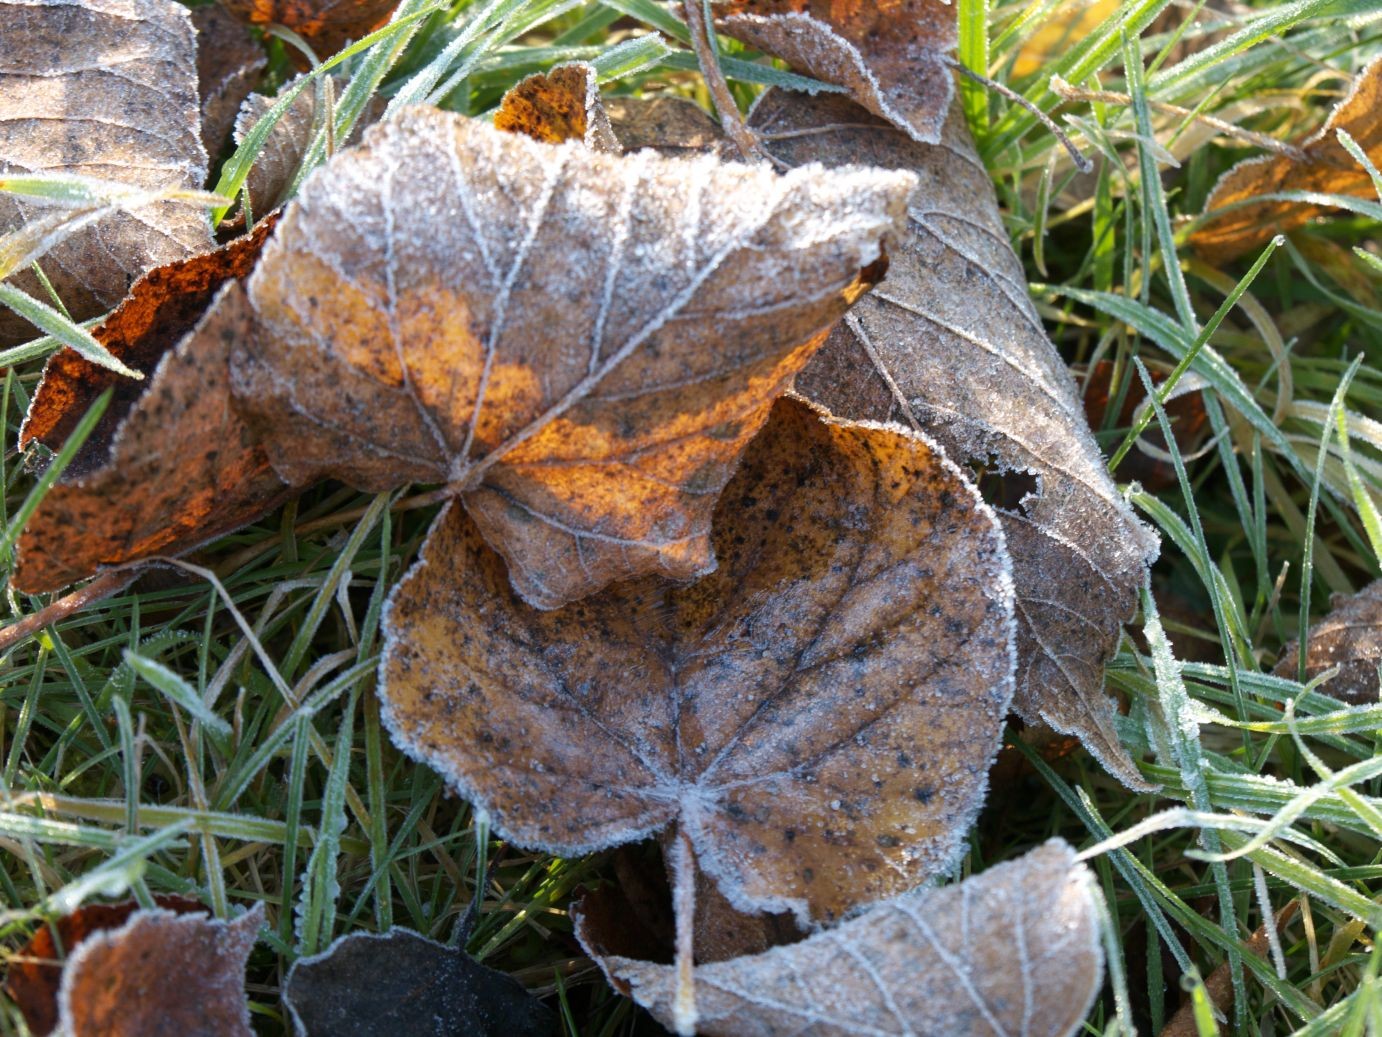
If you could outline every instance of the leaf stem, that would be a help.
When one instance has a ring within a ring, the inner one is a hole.
[[[129,585],[140,574],[130,569],[112,569],[99,576],[81,588],[58,599],[36,612],[30,614],[5,627],[0,629],[0,653],[6,652],[46,627],[58,623],[88,606],[103,600],[119,592]]]
[[[683,6],[692,44],[705,81],[720,118],[725,133],[735,144],[746,161],[758,161],[764,158],[758,139],[746,123],[730,90],[720,64],[703,0],[683,0]]]
[[[679,827],[671,848],[671,859],[673,875],[673,903],[676,929],[675,938],[676,987],[673,1009],[673,1019],[676,1031],[682,1037],[693,1037],[698,1019],[695,996],[694,971],[695,861],[689,838]]]

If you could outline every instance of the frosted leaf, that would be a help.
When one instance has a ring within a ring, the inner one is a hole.
[[[1341,130],[1349,134],[1374,164],[1382,164],[1382,58],[1377,58],[1358,75],[1350,92],[1333,110],[1322,129],[1300,145],[1298,156],[1270,154],[1237,163],[1219,179],[1206,202],[1204,217],[1189,239],[1196,251],[1213,263],[1224,263],[1244,253],[1262,248],[1275,236],[1305,224],[1331,210],[1329,205],[1299,200],[1263,197],[1288,192],[1351,195],[1374,199],[1377,191],[1368,170],[1348,152],[1336,135]]]
[[[408,929],[394,928],[385,934],[355,933],[340,937],[322,953],[297,960],[288,974],[283,998],[297,1037],[378,1037],[392,1034],[401,1037],[554,1037],[558,1031],[554,1014],[511,977],[479,964],[461,949],[438,943]]]
[[[732,147],[725,139],[723,130],[719,123],[693,101],[674,95],[659,95],[636,97],[623,95],[608,98],[604,103],[614,134],[625,151],[653,148],[669,155],[716,151],[726,158],[730,156]]]
[[[716,160],[604,155],[576,143],[548,146],[451,113],[415,107],[367,132],[364,142],[315,172],[286,213],[248,284],[260,330],[235,360],[236,394],[281,475],[294,484],[329,475],[373,491],[411,481],[447,483],[491,544],[505,557],[518,592],[538,607],[553,608],[619,579],[654,572],[684,580],[713,570],[708,528],[716,496],[772,404],[857,294],[903,215],[913,176],[889,171],[802,169],[790,175]]]
[[[1066,1037],[1077,1032],[1103,982],[1093,877],[1065,843],[1053,840],[1013,862],[1000,864],[953,886],[912,892],[872,906],[855,918],[796,943],[755,955],[697,966],[694,972],[699,1019],[697,1032],[708,1037],[856,1037],[860,1035],[919,1037]],[[649,1009],[664,1025],[673,1025],[674,967],[620,956],[595,942],[578,906],[575,910],[577,935],[613,985]]]
[[[493,121],[497,129],[521,133],[535,140],[550,143],[560,143],[570,140],[581,141],[594,150],[617,153],[622,149],[612,130],[600,98],[596,69],[587,63],[573,63],[558,66],[545,73],[531,75],[513,87],[504,96]]]
[[[207,174],[207,157],[201,143],[195,36],[187,8],[169,0],[0,0],[3,46],[0,50],[0,174],[76,174],[152,190],[173,187],[201,189]],[[132,281],[148,269],[213,247],[205,212],[167,201],[109,215],[46,252],[41,265],[65,305],[77,321],[96,316],[118,303]],[[0,233],[9,232],[49,210],[0,192]],[[0,308],[0,346],[34,337],[34,327],[8,310]],[[25,269],[10,281],[38,299],[49,298],[35,275]]]
[[[94,400],[114,382],[116,393],[103,420],[28,521],[21,536],[13,586],[30,593],[54,590],[92,574],[101,566],[131,562],[154,555],[183,553],[252,521],[283,501],[288,491],[230,404],[229,351],[249,333],[248,307],[237,279],[249,271],[272,224],[264,224],[254,236],[243,238],[217,251],[151,271],[94,335],[122,361],[151,375],[142,383],[120,378],[67,350],[51,357],[21,433],[21,443],[41,442],[56,451]]]
[[[508,585],[502,564],[456,504],[439,516],[419,563],[392,594],[380,686],[386,722],[396,742],[487,812],[496,830],[518,845],[570,856],[637,840],[672,825],[690,839],[697,863],[741,912],[793,910],[800,918],[835,918],[869,900],[906,889],[949,866],[980,807],[1011,692],[1011,590],[999,526],[972,486],[928,441],[901,429],[827,422],[800,401],[783,400],[747,451],[715,514],[716,572],[689,587],[654,578],[620,584],[553,613],[524,606]]]
[[[121,926],[92,933],[72,950],[64,968],[58,995],[58,1032],[68,1037],[154,1037],[212,1032],[219,1037],[253,1037],[243,971],[265,915],[261,903],[229,923],[195,913],[178,913],[160,908],[135,911]]]
[[[958,35],[955,7],[946,0],[718,0],[715,7],[718,30],[785,60],[791,66],[814,77],[846,88],[857,103],[893,124],[919,142],[937,143],[953,93],[953,76],[944,56],[957,45]]]
[[[1028,298],[1025,276],[999,217],[992,186],[956,107],[939,145],[917,144],[841,97],[811,97],[774,90],[764,96],[750,119],[768,151],[783,164],[861,162],[919,173],[922,185],[911,203],[908,238],[894,253],[886,280],[852,310],[796,384],[799,392],[842,418],[897,421],[933,435],[956,461],[998,470],[1030,492],[1012,494],[1000,509],[1014,570],[1019,660],[1014,706],[1023,717],[1075,735],[1129,788],[1148,788],[1113,730],[1113,703],[1103,692],[1103,666],[1116,647],[1122,624],[1136,609],[1138,588],[1159,545],[1155,535],[1136,519],[1111,480],[1088,427],[1073,381]]]
[[[234,124],[241,105],[257,86],[268,60],[262,45],[247,28],[218,5],[213,4],[193,10],[192,17],[197,33],[197,57],[199,88],[201,103],[201,136],[205,150],[213,161],[220,155]]]
[[[1382,696],[1379,686],[1379,669],[1382,665],[1382,580],[1378,580],[1351,596],[1335,595],[1329,615],[1309,629],[1306,674],[1307,680],[1315,678],[1329,668],[1339,666],[1339,673],[1318,689],[1325,694],[1358,705],[1376,704]],[[1299,645],[1293,641],[1285,646],[1273,673],[1294,680],[1298,674]]]
[[[329,58],[353,40],[357,40],[384,24],[398,4],[398,0],[221,0],[222,5],[230,12],[247,23],[260,26],[282,25],[300,35],[315,51],[319,59]],[[294,49],[294,60],[304,61]]]

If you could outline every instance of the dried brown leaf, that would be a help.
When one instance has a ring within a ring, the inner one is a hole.
[[[120,928],[99,931],[82,942],[68,957],[59,993],[59,1032],[72,1037],[185,1037],[191,1033],[213,1037],[252,1037],[248,1002],[244,990],[244,969],[263,920],[263,905],[259,904],[230,923],[195,914],[179,914],[159,908],[136,911]]]
[[[548,143],[560,143],[570,140],[578,141],[595,150],[616,153],[622,149],[612,130],[600,98],[596,69],[587,63],[573,63],[555,67],[548,72],[531,75],[513,87],[504,95],[494,120],[496,128],[510,132],[521,133],[535,140]]]
[[[794,910],[800,917],[835,918],[862,902],[907,888],[948,865],[979,808],[1011,690],[1011,594],[997,521],[964,477],[925,441],[903,430],[826,422],[800,401],[783,400],[745,455],[715,514],[714,545],[721,564],[713,574],[689,586],[652,578],[621,584],[560,610],[545,613],[524,605],[510,588],[501,562],[455,504],[439,515],[421,560],[391,598],[382,679],[386,721],[398,745],[438,770],[517,844],[568,855],[633,841],[674,824],[691,839],[698,862],[739,911]]]
[[[188,10],[172,0],[0,0],[4,42],[0,65],[0,173],[77,174],[151,190],[173,187],[201,189],[207,173],[207,155],[201,145],[195,36]],[[165,201],[108,216],[47,251],[41,266],[75,320],[96,316],[121,301],[132,281],[151,268],[213,247],[206,214],[188,206]],[[11,231],[46,210],[0,192],[0,233]],[[36,330],[15,314],[0,307],[0,346],[33,337]],[[49,296],[33,273],[23,270],[10,281],[38,299]]]
[[[398,4],[398,0],[221,0],[222,5],[231,13],[249,24],[260,26],[281,25],[298,34],[313,48],[319,60],[330,57],[352,40],[357,40],[384,24]]]
[[[868,282],[914,182],[910,175],[868,170],[802,170],[788,177],[707,157],[674,161],[649,152],[610,157],[576,144],[546,145],[458,116],[419,107],[373,129],[360,147],[336,156],[291,205],[248,285],[261,330],[235,362],[236,393],[284,478],[296,484],[329,475],[375,491],[410,481],[446,483],[506,562],[518,593],[540,607],[553,608],[619,579],[655,572],[684,580],[713,570],[708,530],[715,499],[777,396]]]
[[[1352,704],[1376,704],[1382,696],[1379,686],[1379,669],[1382,665],[1382,580],[1378,580],[1351,596],[1335,595],[1330,614],[1309,630],[1306,669],[1306,679],[1313,679],[1332,667],[1339,667],[1339,673],[1318,690]],[[1274,673],[1294,680],[1298,675],[1299,645],[1292,640],[1284,649]]]
[[[1008,241],[987,171],[977,156],[962,115],[956,108],[939,146],[917,144],[842,98],[771,92],[763,97],[750,120],[772,155],[785,164],[858,162],[918,172],[922,185],[911,205],[908,238],[893,255],[886,280],[852,310],[796,384],[799,392],[843,418],[901,422],[936,437],[954,459],[1005,475],[1020,488],[999,501],[1017,592],[1018,676],[1014,705],[1023,717],[1078,736],[1111,772],[1132,788],[1147,788],[1115,734],[1112,701],[1103,693],[1103,667],[1117,645],[1122,622],[1135,611],[1138,588],[1157,549],[1156,536],[1135,518],[1110,478],[1085,420],[1072,379],[1028,298],[1024,271]]]
[[[192,11],[192,20],[197,32],[197,56],[199,91],[201,99],[201,138],[208,156],[213,159],[219,155],[233,127],[242,103],[258,85],[267,60],[263,46],[245,26],[219,6],[213,4]]]
[[[228,367],[230,351],[253,332],[248,307],[237,279],[248,272],[272,224],[265,223],[252,235],[213,253],[151,271],[95,335],[126,363],[152,374],[146,382],[130,383],[66,350],[51,358],[20,437],[23,444],[39,441],[56,450],[93,401],[113,382],[117,391],[105,417],[59,481],[46,495],[21,534],[12,585],[30,593],[53,590],[92,574],[101,566],[125,563],[160,554],[180,554],[256,519],[285,499],[287,490],[231,405]]]
[[[956,10],[948,0],[722,0],[716,4],[717,28],[726,34],[779,57],[798,70],[846,88],[855,101],[920,142],[938,143],[953,93],[953,76],[944,56],[958,44]]]
[[[1330,211],[1329,205],[1290,199],[1261,197],[1286,192],[1313,192],[1376,198],[1376,190],[1369,174],[1346,150],[1336,136],[1340,129],[1350,134],[1375,165],[1382,165],[1382,58],[1378,58],[1358,75],[1348,95],[1334,108],[1323,128],[1301,145],[1302,159],[1278,153],[1239,162],[1219,179],[1205,205],[1206,220],[1189,236],[1194,249],[1211,262],[1221,263],[1266,245],[1275,235],[1300,226]]]
[[[723,129],[704,109],[691,100],[672,95],[655,95],[642,97],[618,96],[607,99],[604,103],[614,134],[625,151],[653,148],[669,155],[714,151],[725,144]],[[722,157],[729,157],[727,150]]]
[[[697,1032],[708,1037],[841,1037],[866,1034],[918,1037],[1065,1037],[1077,1031],[1102,984],[1102,968],[1092,876],[1065,844],[1054,840],[1015,861],[998,865],[953,886],[914,891],[871,907],[856,918],[797,943],[752,956],[698,966],[694,972],[699,1019]],[[575,911],[578,936],[615,986],[631,996],[669,1027],[675,1020],[676,975],[674,967],[610,954],[592,938],[580,905]]]

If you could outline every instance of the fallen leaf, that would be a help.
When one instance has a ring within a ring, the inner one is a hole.
[[[1064,842],[1053,840],[1015,861],[998,865],[952,886],[917,890],[870,907],[857,917],[800,942],[752,956],[698,966],[694,972],[699,1033],[711,1037],[791,1037],[808,1032],[816,1037],[870,1034],[916,1037],[1065,1037],[1078,1031],[1103,982],[1093,877]],[[675,1024],[676,973],[673,966],[628,958],[592,940],[583,904],[573,909],[578,937],[615,987],[635,999],[665,1025]]]
[[[93,933],[120,927],[140,908],[138,903],[133,900],[115,904],[87,904],[37,929],[24,946],[10,958],[5,975],[5,993],[20,1010],[31,1033],[38,1037],[44,1037],[56,1028],[58,1020],[58,998],[63,972],[63,958]],[[158,907],[176,914],[208,914],[207,909],[199,902],[181,897],[161,895],[156,897]]]
[[[172,187],[201,189],[207,174],[207,157],[200,140],[195,36],[188,10],[172,0],[0,0],[6,59],[5,74],[0,79],[0,174],[76,174],[151,190]],[[92,318],[120,302],[132,281],[151,268],[213,247],[206,214],[186,205],[163,201],[108,216],[50,249],[41,266],[74,320]],[[9,232],[47,210],[0,191],[0,233]],[[0,307],[0,346],[34,337],[34,327],[15,314]],[[35,274],[25,270],[10,281],[38,299],[49,298]]]
[[[1158,423],[1153,422],[1139,438],[1136,448],[1128,453],[1117,470],[1120,478],[1140,483],[1147,490],[1156,493],[1177,485],[1178,480],[1173,462],[1167,451],[1167,443]],[[1186,458],[1200,448],[1209,428],[1208,414],[1199,391],[1174,395],[1164,403],[1181,455]],[[1088,372],[1083,395],[1085,413],[1091,428],[1099,429],[1104,426],[1110,406],[1117,402],[1111,399],[1116,364],[1102,359]],[[1111,427],[1123,429],[1130,428],[1147,406],[1145,388],[1135,373],[1125,369],[1123,375],[1127,385],[1117,417]],[[1153,384],[1160,385],[1167,377],[1162,371],[1152,371]],[[1177,387],[1177,392],[1189,383],[1182,381]]]
[[[350,41],[359,39],[385,23],[398,4],[398,0],[221,0],[222,5],[232,14],[249,24],[260,26],[281,25],[295,32],[313,48],[319,60],[334,55]]]
[[[507,562],[514,585],[528,602],[551,609],[617,580],[653,572],[685,580],[713,570],[708,528],[716,497],[777,396],[824,339],[830,326],[875,276],[884,243],[900,220],[913,177],[892,172],[803,170],[784,178],[765,168],[696,159],[602,155],[577,144],[544,145],[463,117],[418,107],[369,131],[362,146],[337,155],[289,206],[248,286],[261,326],[234,363],[236,394],[281,475],[294,485],[327,475],[373,491],[411,481],[445,483]]]
[[[1376,189],[1367,170],[1350,155],[1336,137],[1339,130],[1347,132],[1374,164],[1382,164],[1382,58],[1376,59],[1359,73],[1348,95],[1334,108],[1322,129],[1300,145],[1301,157],[1272,153],[1238,163],[1220,178],[1206,202],[1204,220],[1189,238],[1196,251],[1213,263],[1226,263],[1243,253],[1264,247],[1274,236],[1303,225],[1331,210],[1329,204],[1272,196],[1287,192],[1322,193],[1376,198]]]
[[[479,964],[462,950],[438,943],[408,929],[394,928],[385,934],[355,933],[340,937],[323,953],[297,960],[288,974],[284,997],[297,1037],[377,1037],[388,1034],[410,1037],[555,1037],[558,1031],[555,1015],[511,977]]]
[[[281,503],[289,493],[231,405],[228,368],[230,351],[254,331],[239,277],[249,268],[270,226],[266,224],[251,238],[213,254],[154,271],[138,284],[127,301],[98,331],[104,343],[132,364],[151,372],[141,396],[127,393],[122,382],[111,420],[103,423],[33,513],[21,534],[12,586],[29,593],[54,590],[92,574],[101,566],[122,564],[161,554],[178,555],[248,523]],[[105,370],[64,352],[52,357],[20,438],[25,444],[36,439],[56,448],[112,377]]]
[[[725,34],[783,59],[792,67],[814,77],[846,88],[855,101],[899,128],[919,142],[938,143],[953,93],[953,75],[944,55],[957,45],[958,33],[955,9],[948,0],[723,0],[716,5],[716,27]]]
[[[1374,582],[1353,596],[1335,595],[1329,615],[1309,629],[1306,674],[1307,679],[1313,679],[1332,667],[1339,667],[1339,673],[1318,689],[1323,693],[1353,704],[1376,704],[1382,695],[1379,685],[1379,669],[1382,665],[1382,580]],[[1274,671],[1276,675],[1295,680],[1298,674],[1299,644],[1293,640],[1285,646]]]
[[[243,24],[216,4],[194,9],[192,17],[197,33],[197,59],[199,90],[201,101],[201,139],[208,156],[213,159],[219,155],[232,129],[242,103],[258,85],[267,60],[263,46]]]
[[[836,918],[860,903],[910,887],[949,865],[982,802],[1011,689],[1011,605],[1006,558],[995,518],[964,477],[924,440],[900,429],[826,422],[802,402],[783,400],[745,455],[715,514],[714,543],[721,566],[691,586],[653,578],[624,583],[554,612],[524,605],[509,587],[501,561],[454,503],[437,518],[421,560],[392,595],[381,679],[384,716],[396,742],[487,812],[497,832],[519,845],[567,856],[638,840],[673,824],[690,839],[698,862],[739,911],[792,911],[802,918]]]
[[[604,103],[615,136],[625,151],[653,148],[670,155],[712,151],[722,146],[725,140],[722,128],[704,109],[691,100],[673,95],[655,95],[641,97],[619,96],[608,98]]]
[[[582,62],[556,66],[548,72],[531,75],[507,91],[494,118],[494,125],[501,130],[523,134],[535,140],[548,143],[560,143],[570,140],[580,141],[594,150],[617,153],[622,149],[611,128],[599,94],[597,74],[593,66]]]
[[[1018,679],[1013,706],[1025,719],[1078,735],[1095,756],[1130,788],[1148,788],[1115,735],[1113,702],[1103,692],[1103,665],[1116,648],[1122,623],[1135,612],[1139,587],[1157,550],[1156,536],[1135,518],[1110,478],[1085,420],[1073,381],[1028,298],[1025,275],[998,213],[993,188],[957,108],[940,145],[921,145],[884,125],[842,97],[807,97],[775,90],[762,97],[750,120],[770,154],[790,167],[817,160],[829,165],[857,162],[918,172],[922,185],[910,207],[910,235],[894,253],[886,280],[855,307],[797,381],[798,391],[842,418],[900,422],[933,435],[954,459],[1003,476],[1009,484],[997,499],[1013,564],[1018,630]]]

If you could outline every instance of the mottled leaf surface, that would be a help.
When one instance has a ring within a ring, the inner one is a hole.
[[[715,119],[692,100],[673,95],[654,95],[641,97],[617,96],[606,99],[604,105],[616,137],[623,149],[629,152],[651,147],[668,155],[684,155],[700,152],[709,152],[722,146],[725,141],[723,130]]]
[[[622,149],[612,130],[600,98],[596,69],[588,64],[574,63],[555,67],[548,72],[531,75],[506,92],[494,119],[496,128],[510,132],[516,132],[545,143],[560,143],[570,140],[579,141],[596,150],[618,153]]]
[[[121,927],[93,933],[72,952],[64,969],[59,994],[59,1033],[80,1037],[252,1037],[249,1008],[244,988],[246,963],[263,919],[262,904],[229,923],[196,914],[180,914],[160,908],[135,911]]]
[[[581,144],[546,145],[449,113],[419,107],[370,130],[362,144],[315,172],[286,213],[248,284],[260,327],[235,364],[236,394],[288,482],[333,476],[373,491],[410,481],[447,483],[488,540],[504,557],[521,596],[540,607],[556,607],[619,579],[654,572],[684,580],[714,569],[708,531],[714,500],[776,397],[824,340],[830,326],[876,275],[869,269],[901,220],[913,177],[888,171],[803,169],[789,175],[709,158],[667,159],[647,150],[628,157],[594,153]]]
[[[386,22],[399,0],[220,0],[225,9],[247,23],[260,26],[281,25],[297,33],[313,48],[319,59],[330,57],[352,40],[358,40]]]
[[[1346,131],[1375,165],[1382,165],[1382,58],[1376,59],[1359,74],[1347,96],[1335,107],[1322,129],[1300,145],[1300,156],[1270,154],[1240,162],[1221,177],[1205,203],[1205,219],[1189,238],[1196,251],[1212,262],[1221,263],[1265,246],[1275,235],[1303,225],[1332,210],[1328,204],[1301,199],[1266,197],[1287,192],[1324,193],[1376,199],[1377,192],[1369,173],[1338,141],[1337,131]]]
[[[187,9],[172,0],[0,0],[3,45],[0,49],[0,173],[76,174],[153,190],[171,187],[200,189],[207,176],[207,158],[201,142],[195,33]],[[173,202],[160,202],[107,216],[48,251],[41,265],[63,302],[77,321],[93,317],[117,304],[137,276],[154,267],[213,247],[205,213]],[[11,231],[48,210],[0,192],[0,233]],[[12,312],[0,308],[0,346],[36,336],[35,329]],[[24,270],[11,281],[37,298],[49,298],[35,275]]]
[[[554,612],[531,609],[510,589],[502,564],[456,504],[439,516],[422,558],[391,598],[381,678],[385,717],[396,742],[488,812],[497,830],[519,845],[569,856],[636,840],[674,824],[691,839],[697,862],[740,911],[795,910],[800,917],[835,918],[861,902],[906,889],[948,865],[980,806],[1011,690],[1011,591],[998,523],[966,479],[926,441],[904,430],[827,422],[799,401],[783,400],[749,450],[716,509],[714,541],[720,568],[691,586],[650,578],[618,585]]]
[[[1024,856],[947,887],[918,890],[872,906],[857,917],[802,941],[760,954],[697,966],[694,973],[699,1020],[697,1032],[708,1037],[855,1037],[861,1035],[915,1037],[1066,1037],[1077,1032],[1103,981],[1093,877],[1064,842],[1052,841]],[[578,936],[615,986],[634,998],[667,1026],[672,1024],[676,982],[675,967],[611,954],[593,940],[579,905],[575,910]]]
[[[1031,486],[1002,501],[1001,515],[1014,568],[1018,630],[1018,677],[1014,705],[1024,717],[1075,735],[1129,787],[1146,787],[1113,730],[1113,703],[1103,692],[1103,666],[1116,647],[1122,623],[1135,612],[1137,590],[1157,549],[1156,536],[1136,519],[1110,479],[1091,434],[1071,377],[1027,296],[1025,276],[1001,223],[992,186],[957,108],[937,146],[917,144],[844,99],[772,92],[763,98],[750,120],[772,155],[786,164],[860,162],[918,173],[922,183],[910,206],[908,238],[893,254],[887,279],[852,310],[796,384],[799,392],[843,418],[894,421],[929,432],[954,458]]]
[[[1307,680],[1313,679],[1328,669],[1338,667],[1339,673],[1318,689],[1326,694],[1354,704],[1376,704],[1382,695],[1379,690],[1379,668],[1382,664],[1382,580],[1378,580],[1352,596],[1336,596],[1329,614],[1309,630],[1305,673]],[[1298,675],[1299,643],[1292,641],[1285,647],[1274,672],[1278,675],[1294,680]]]
[[[937,143],[953,93],[953,75],[943,56],[957,45],[958,35],[955,7],[945,0],[724,0],[715,4],[717,29],[780,58],[799,71],[846,88],[855,101],[919,141]]]
[[[509,976],[478,964],[462,950],[432,941],[411,930],[395,928],[385,934],[353,933],[339,938],[323,953],[297,960],[288,974],[284,997],[297,1037],[556,1037],[558,1030],[555,1015]]]

